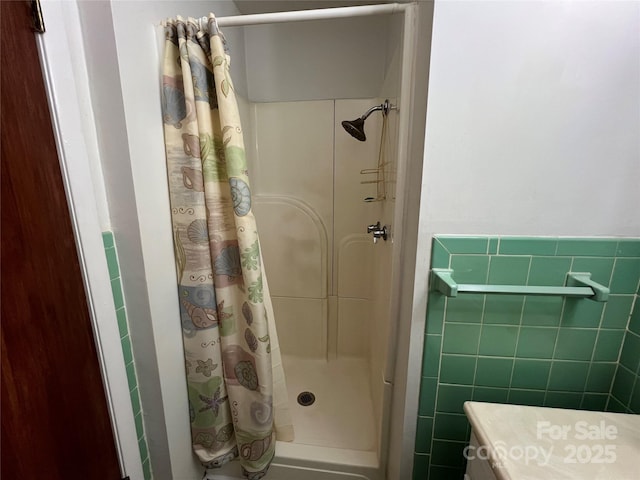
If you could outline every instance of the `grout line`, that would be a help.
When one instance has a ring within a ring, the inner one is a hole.
[[[137,441],[139,442],[144,439],[146,442],[146,437],[144,427],[144,422],[142,416],[142,411],[140,411],[135,417],[140,416],[141,424],[142,426],[141,431],[137,431],[137,429],[136,428],[136,432],[138,435]]]
[[[519,391],[524,391],[534,393],[543,393],[546,391],[540,387],[540,389],[530,388],[519,387],[513,389]],[[505,391],[507,387],[486,386],[482,385],[478,385],[479,388],[481,388],[498,391]],[[553,390],[552,393],[571,394],[580,394],[580,391],[570,390]],[[466,384],[446,383],[440,384],[444,386],[457,387],[469,387],[470,385]],[[463,414],[459,414],[454,412],[443,412],[441,411],[436,413],[442,414],[464,416]],[[607,396],[607,393],[599,392],[587,392],[591,394]],[[432,417],[418,416],[424,418],[430,418]]]
[[[498,256],[497,254],[495,255],[490,255],[488,259],[486,275],[484,279],[484,283],[487,284],[489,280],[490,277],[491,265],[493,263],[493,259]]]
[[[529,255],[529,262],[528,266],[526,279],[525,281],[525,285],[529,285],[529,280],[531,271],[533,255]]]
[[[527,296],[524,296],[521,308],[519,321],[517,327],[518,329],[516,337],[516,340],[513,357],[513,361],[510,379],[509,380],[509,384],[507,388],[507,400],[508,402],[511,393],[513,378],[515,370],[515,362],[517,358],[517,352],[519,344],[521,330],[523,325],[524,313],[525,307],[526,309]],[[529,256],[529,263],[526,280],[525,284],[528,285],[531,271],[532,263],[533,256]]]
[[[637,367],[635,377],[633,382],[632,382],[630,399],[629,400],[628,405],[626,405],[628,411],[631,411],[631,402],[633,398],[633,394],[637,387],[640,381],[639,378],[638,373],[638,369]],[[616,372],[617,374],[617,370],[616,368]],[[640,369],[640,364],[639,367]],[[630,412],[633,413],[635,412]]]
[[[475,357],[474,369],[473,378],[471,386],[471,400],[475,397],[476,388],[477,388],[476,382],[478,366],[478,361],[480,357],[479,352],[479,348],[482,335],[484,314],[484,304],[486,301],[486,294],[483,303],[483,311],[481,319],[479,335],[478,342],[475,355],[469,355]]]
[[[640,303],[638,300],[639,296],[636,294],[634,294],[630,310],[629,319],[628,317],[627,324],[625,330],[631,331],[629,328],[632,316],[636,308],[640,308]]]
[[[507,395],[508,402],[511,392],[513,379],[515,368],[515,362],[518,358],[517,353],[519,345],[520,340],[521,332],[523,325],[524,312],[527,296],[523,300],[519,322],[517,326],[518,330],[516,338],[516,342],[514,352],[514,359],[513,366],[509,383]]]
[[[580,405],[583,407],[587,392],[586,391],[588,382],[592,371],[593,365],[595,361],[595,354],[597,347],[601,331],[603,330],[602,324],[603,324],[606,309],[608,305],[604,305],[598,324],[594,345],[591,353],[591,357],[589,361],[589,366],[587,371],[587,375],[585,387],[583,392],[581,401]],[[610,385],[609,391],[610,393],[613,385],[613,381],[617,372],[617,366],[614,370],[614,374]],[[621,345],[622,348],[624,341],[624,336]],[[612,276],[613,274],[613,269],[612,270]],[[621,349],[619,353],[620,356]],[[605,406],[606,409],[606,403]]]
[[[130,334],[128,326],[128,319],[126,309],[126,305],[123,305],[123,306],[115,310],[116,314],[116,321],[118,329],[120,329],[120,326],[118,320],[118,312],[122,311],[124,314],[124,321],[125,333],[120,335],[120,342],[122,342],[122,339],[129,335]]]
[[[613,278],[616,268],[616,267],[618,260],[619,259],[614,257],[613,260],[614,260],[608,284],[609,288],[610,288]]]
[[[565,359],[555,359],[535,357],[517,357],[501,355],[490,355],[478,354],[478,355],[466,353],[444,353],[441,355],[464,357],[468,357],[488,359],[511,360],[523,360],[544,362],[569,363],[582,363],[587,362],[587,360]],[[616,364],[616,361],[607,361],[601,360],[593,362],[600,364]],[[441,336],[437,334],[428,334],[431,336]],[[477,325],[475,324],[464,324],[467,325]],[[434,377],[424,377],[427,378],[436,378]],[[505,386],[500,388],[506,388]]]
[[[627,329],[625,330],[624,331],[623,338],[619,348],[617,357],[616,362],[620,365],[622,351],[626,340],[627,335],[630,331]]]
[[[435,419],[437,411],[439,391],[442,362],[444,340],[445,334],[446,320],[447,314],[448,298],[445,298],[445,303],[442,324],[442,331],[440,343],[440,352],[438,360],[439,363],[438,368],[438,372],[436,378],[436,386],[434,396],[434,405],[433,409],[434,427],[435,425]],[[433,451],[433,445],[434,441],[433,428],[432,426],[432,431],[429,449],[429,453]],[[432,464],[431,461],[431,455],[429,459],[428,472],[430,469]],[[449,255],[449,262],[451,262],[451,255]]]
[[[438,236],[434,236],[435,241],[439,243],[442,248],[446,251],[449,256],[449,259],[452,254],[451,253],[445,245],[440,240]]]
[[[550,385],[555,362],[556,362],[556,351],[557,347],[560,328],[565,311],[566,301],[563,301],[560,317],[560,323],[556,329],[556,337],[553,351],[551,357],[551,367],[549,373],[549,377],[547,381],[547,385],[545,391],[545,396],[543,401],[543,405],[546,405]],[[573,264],[574,257],[572,257],[572,266]],[[585,387],[586,383],[587,379],[585,379]]]
[[[626,328],[625,333],[628,333],[634,336],[639,338],[640,340],[640,334],[637,333],[632,331],[632,330],[627,329]]]

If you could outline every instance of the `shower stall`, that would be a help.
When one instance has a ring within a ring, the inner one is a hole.
[[[214,9],[230,49],[231,71],[240,112],[265,269],[273,304],[295,433],[294,442],[278,442],[268,479],[385,479],[393,427],[404,436],[402,425],[415,423],[402,417],[407,385],[395,373],[406,366],[414,280],[415,232],[407,235],[406,226],[417,224],[426,91],[416,107],[416,39],[419,5],[375,2],[376,5],[262,15],[241,15],[234,2],[180,1],[148,2],[61,2],[59,23],[69,28],[62,42],[80,50],[76,55],[87,60],[73,65],[80,91],[84,76],[92,82],[83,94],[90,97],[97,130],[84,132],[88,152],[95,151],[98,172],[83,180],[106,198],[100,228],[114,232],[138,381],[133,391],[143,408],[138,421],[143,423],[154,479],[202,479],[202,468],[191,451],[188,407],[178,308],[160,106],[159,68],[162,49],[161,19],[177,15],[199,17]],[[218,479],[240,478],[239,466],[232,462],[215,474]],[[392,412],[392,394],[398,384],[400,410]],[[396,353],[399,328],[405,337]],[[110,391],[117,392],[123,382],[114,381]],[[114,420],[122,432],[129,422]],[[111,344],[105,351],[118,352]]]
[[[367,225],[380,220],[392,226],[391,219],[383,217],[382,203],[393,202],[392,196],[371,203],[364,200],[375,195],[377,183],[367,183],[372,177],[359,172],[375,168],[378,162],[380,122],[368,121],[370,140],[363,144],[348,136],[337,121],[365,108],[378,99],[330,99],[292,102],[258,103],[250,106],[254,120],[256,152],[251,156],[253,187],[255,192],[254,209],[262,236],[261,242],[278,331],[296,436],[295,444],[352,450],[362,456],[364,452],[377,452],[382,415],[383,373],[387,351],[389,305],[391,237],[374,245],[372,235],[367,233]],[[305,390],[315,394],[315,404],[304,407],[295,400]],[[395,167],[394,149],[387,155],[389,172]],[[384,148],[390,148],[397,135],[391,135]],[[394,178],[388,174],[389,191]],[[398,125],[393,118],[391,130]]]
[[[404,61],[411,56],[411,8],[386,6],[382,14],[226,28],[224,18],[218,19],[223,32],[243,27],[247,58],[248,96],[239,95],[239,100],[261,246],[274,309],[295,434],[294,442],[279,442],[272,470],[280,475],[300,473],[300,467],[336,473],[341,478],[383,478],[391,386],[387,371],[389,355],[393,355],[391,297],[396,223],[398,172],[404,173],[399,142],[407,139],[403,105],[409,101],[402,75],[410,75]],[[344,66],[333,72],[329,53],[341,45],[360,60],[356,67]],[[228,474],[234,474],[234,465],[229,465]],[[325,51],[311,45],[324,45]]]

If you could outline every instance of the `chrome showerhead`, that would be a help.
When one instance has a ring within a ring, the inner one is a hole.
[[[353,137],[360,141],[366,141],[366,136],[364,130],[364,123],[368,116],[375,111],[381,110],[384,116],[386,116],[390,110],[396,108],[390,104],[388,100],[387,100],[382,104],[371,108],[359,118],[349,121],[342,121],[341,123],[344,129]]]

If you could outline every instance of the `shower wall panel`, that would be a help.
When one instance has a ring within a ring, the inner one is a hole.
[[[388,436],[382,431],[389,419],[384,410],[384,404],[390,405],[391,385],[385,383],[385,374],[390,356],[396,354],[390,343],[392,336],[392,323],[398,321],[392,310],[393,295],[399,281],[393,278],[394,249],[393,244],[396,233],[399,229],[398,221],[401,215],[396,213],[396,182],[398,175],[398,170],[404,168],[400,165],[399,156],[400,148],[398,135],[399,129],[400,109],[409,107],[398,103],[401,96],[401,79],[403,52],[403,34],[404,24],[403,17],[397,15],[389,18],[388,31],[388,40],[386,53],[384,79],[380,92],[380,101],[387,99],[398,108],[390,110],[387,120],[387,131],[383,145],[385,162],[384,168],[385,188],[385,200],[379,203],[379,216],[381,223],[390,225],[391,239],[378,247],[373,273],[374,277],[371,324],[369,343],[369,371],[374,413],[375,418],[380,419],[377,423],[378,452],[382,458]]]
[[[335,105],[335,121],[334,125],[335,145],[335,196],[333,268],[334,287],[331,293],[337,297],[337,356],[348,355],[368,357],[370,351],[369,344],[371,333],[372,300],[374,279],[375,250],[371,235],[367,234],[367,225],[375,223],[379,218],[378,214],[379,206],[376,202],[364,202],[365,197],[376,197],[377,187],[375,183],[378,176],[374,173],[360,173],[374,171],[377,167],[382,116],[378,113],[373,114],[366,120],[365,131],[368,140],[361,142],[348,135],[341,126],[342,120],[351,120],[360,116],[372,106],[381,103],[378,98],[361,100],[336,100]]]
[[[253,104],[253,140],[246,138],[246,143],[255,143],[255,151],[250,159],[252,186],[255,196],[255,210],[261,234],[261,242],[283,353],[318,358],[342,356],[368,357],[370,352],[373,287],[375,283],[375,248],[370,235],[366,234],[366,225],[377,222],[380,203],[366,203],[363,198],[376,195],[376,183],[360,183],[375,179],[375,175],[360,174],[362,170],[376,169],[380,138],[381,116],[373,115],[367,121],[368,142],[359,142],[345,133],[340,124],[341,120],[356,118],[373,105],[381,103],[380,99],[265,103]]]
[[[252,161],[252,186],[256,196],[255,207],[258,224],[261,233],[261,244],[283,353],[319,358],[326,356],[328,297],[328,268],[327,261],[328,239],[332,234],[333,200],[333,101],[328,101],[254,104],[256,157]]]
[[[392,266],[394,250],[393,245],[395,234],[398,228],[395,216],[395,206],[396,172],[398,168],[398,110],[392,110],[387,117],[387,131],[384,144],[380,147],[384,150],[384,158],[385,200],[376,203],[377,213],[376,219],[389,227],[390,237],[386,242],[379,242],[375,247],[375,254],[372,273],[373,277],[371,309],[372,313],[368,321],[370,334],[368,339],[369,363],[369,372],[375,418],[383,420],[384,414],[383,409],[385,394],[384,376],[390,353],[389,341],[391,332],[391,323],[395,320],[391,310],[393,285]],[[396,98],[389,96],[390,103],[397,104]],[[384,436],[379,432],[377,437],[380,441]],[[382,429],[382,422],[378,421],[377,427]]]

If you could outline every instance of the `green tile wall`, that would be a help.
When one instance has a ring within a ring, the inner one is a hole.
[[[415,480],[462,479],[465,467],[462,451],[468,441],[470,428],[463,411],[464,402],[469,400],[581,409],[640,412],[640,308],[636,299],[639,292],[640,272],[640,239],[436,236],[433,241],[431,268],[453,268],[453,277],[458,283],[509,284],[563,286],[568,272],[591,272],[593,280],[610,287],[611,293],[608,303],[558,297],[509,296],[462,294],[455,298],[446,298],[437,291],[429,294],[413,476]]]
[[[136,431],[138,439],[138,444],[145,480],[153,479],[144,428],[142,409],[139,396],[137,377],[129,332],[125,300],[120,275],[118,259],[114,238],[112,232],[103,232],[103,241],[110,279],[122,349],[123,357],[125,362],[128,384],[134,416]]]
[[[611,398],[607,408],[610,411],[640,414],[640,302],[637,295],[635,303],[625,336],[622,349],[616,371],[611,393]]]

